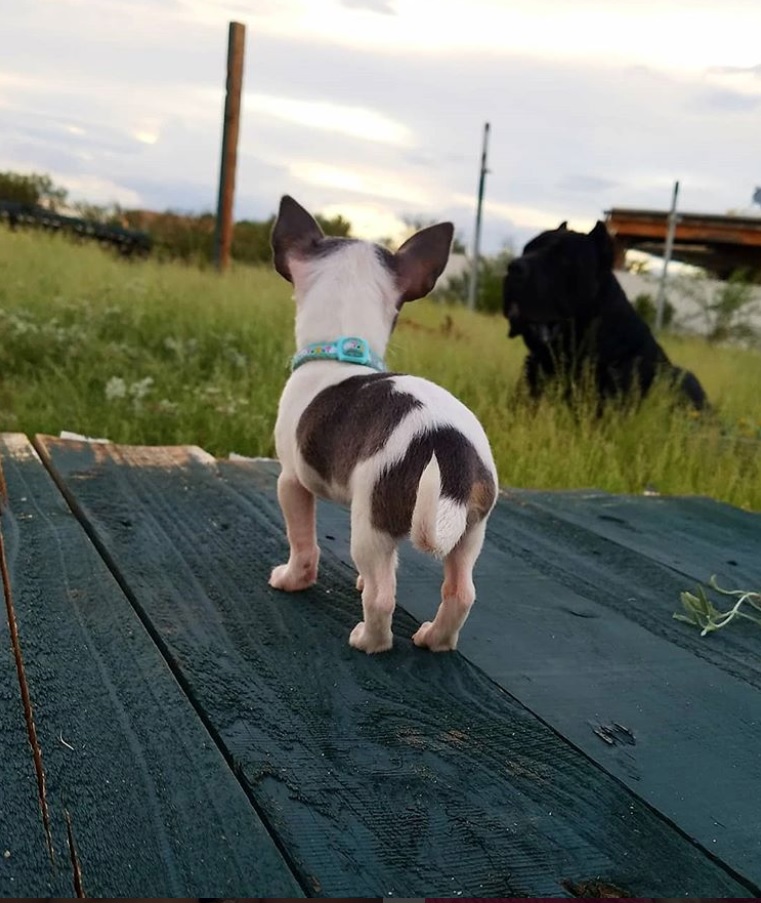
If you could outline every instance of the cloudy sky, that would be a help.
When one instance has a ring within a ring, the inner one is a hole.
[[[674,179],[681,180],[681,210],[703,212],[751,211],[752,193],[761,180],[761,14],[758,0],[353,0],[0,0],[0,169],[49,172],[78,199],[154,209],[210,210],[216,201],[228,21],[242,21],[247,27],[244,106],[239,149],[236,218],[266,218],[286,191],[312,209],[346,216],[367,238],[399,234],[404,217],[454,220],[464,241],[472,238],[483,123],[492,123],[482,248],[491,253],[507,242],[518,248],[535,233],[568,218],[571,227],[588,228],[611,206],[667,208]]]

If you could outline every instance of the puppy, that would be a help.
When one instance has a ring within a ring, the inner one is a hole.
[[[315,496],[351,506],[351,555],[358,571],[364,619],[350,632],[350,645],[369,654],[391,649],[396,587],[397,545],[408,535],[416,548],[443,559],[444,575],[440,605],[433,621],[423,623],[412,638],[416,645],[435,651],[455,650],[460,630],[476,597],[471,573],[482,547],[487,519],[498,493],[496,469],[486,434],[473,413],[444,389],[422,378],[386,372],[382,360],[402,304],[429,294],[446,264],[454,231],[451,222],[425,228],[406,241],[395,254],[375,244],[351,239],[325,237],[315,219],[291,197],[283,196],[271,237],[275,269],[293,284],[296,306],[295,332],[298,351],[280,401],[274,437],[281,468],[277,491],[290,545],[289,561],[273,569],[269,585],[281,591],[301,591],[317,581],[319,553],[316,537]]]
[[[522,255],[510,262],[503,285],[503,311],[510,324],[509,337],[522,336],[528,352],[523,371],[531,395],[538,398],[547,380],[565,379],[568,395],[572,384],[581,378],[586,367],[591,368],[599,402],[633,393],[644,397],[659,373],[669,379],[683,400],[699,410],[707,407],[706,395],[697,378],[690,372],[673,366],[647,325],[631,305],[613,272],[613,245],[604,223],[598,222],[588,235],[568,230],[565,222],[557,229],[541,233],[526,245]]]

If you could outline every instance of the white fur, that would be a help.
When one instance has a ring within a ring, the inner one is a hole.
[[[395,304],[397,292],[392,275],[382,264],[373,245],[362,242],[348,242],[346,246],[324,257],[314,260],[291,263],[297,309],[295,330],[297,347],[302,348],[311,343],[333,339],[340,334],[363,337],[379,356],[383,356],[396,312]]]
[[[463,536],[467,525],[467,507],[457,503],[450,499],[441,497],[441,477],[437,458],[435,453],[423,471],[418,487],[416,502],[413,510],[410,535],[413,545],[421,551],[430,553],[439,558],[445,558]]]
[[[292,552],[288,563],[273,570],[270,585],[283,590],[300,590],[315,582],[319,557],[314,524],[314,495],[351,505],[352,555],[360,575],[364,617],[351,634],[350,644],[367,652],[380,652],[392,646],[391,619],[395,602],[396,541],[371,527],[371,494],[380,474],[404,457],[414,437],[435,427],[453,426],[470,440],[497,484],[496,470],[486,434],[474,414],[444,389],[424,379],[404,374],[393,378],[394,388],[423,402],[402,419],[378,454],[357,464],[347,486],[327,485],[302,459],[296,441],[296,429],[303,412],[319,392],[354,375],[368,374],[367,368],[334,361],[312,361],[292,373],[281,396],[275,432],[276,450],[282,467],[278,488]],[[383,358],[396,313],[400,290],[372,244],[351,242],[323,257],[288,260],[295,289],[297,347],[343,335],[360,336]],[[413,517],[411,539],[420,548],[445,558],[445,579],[440,610],[434,622],[426,622],[414,636],[415,644],[435,650],[455,648],[459,631],[475,596],[470,572],[482,545],[485,521],[466,534],[467,508],[442,497],[438,462],[433,458],[421,476]]]

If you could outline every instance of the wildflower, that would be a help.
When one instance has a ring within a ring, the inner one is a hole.
[[[127,392],[127,388],[125,380],[117,375],[109,379],[105,387],[105,395],[107,400],[110,401],[126,397]]]
[[[148,376],[131,384],[129,389],[129,393],[135,402],[140,402],[150,391],[154,381],[152,377]]]

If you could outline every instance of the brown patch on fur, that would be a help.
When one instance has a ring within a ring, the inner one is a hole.
[[[393,375],[385,372],[351,377],[318,393],[302,414],[296,430],[297,444],[306,463],[328,484],[346,485],[356,465],[378,453],[383,448],[394,431],[409,412],[423,405],[415,396],[394,389]]]
[[[485,480],[481,479],[473,483],[468,501],[468,507],[467,524],[468,528],[478,523],[488,515],[494,504],[496,496],[496,488],[493,481],[490,478]]]
[[[375,528],[396,537],[406,536],[409,532],[419,484],[423,471],[435,452],[441,475],[441,495],[463,505],[470,505],[470,500],[476,486],[483,484],[487,489],[475,491],[476,514],[473,523],[477,523],[490,509],[489,505],[483,514],[478,513],[488,497],[488,486],[493,500],[495,493],[492,477],[469,439],[453,426],[441,426],[416,436],[412,439],[404,457],[381,473],[373,491],[372,502],[372,523]]]

